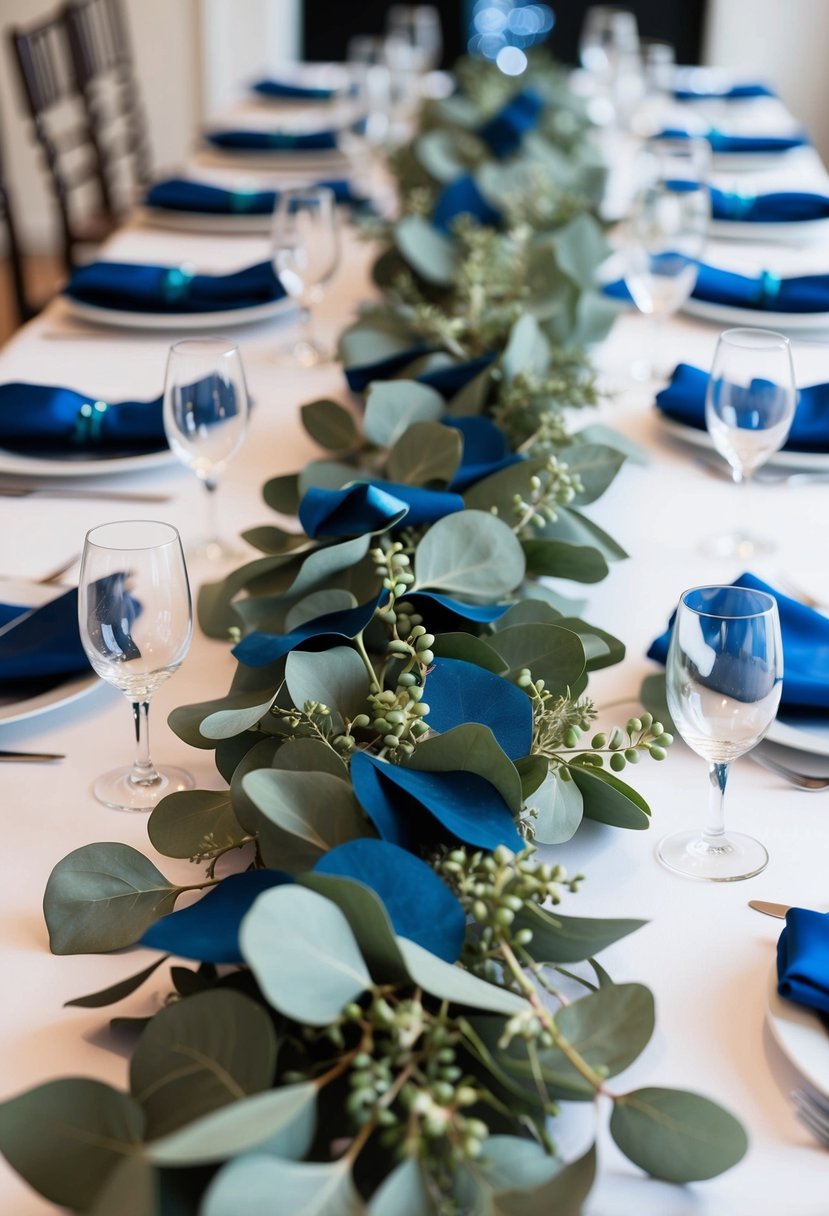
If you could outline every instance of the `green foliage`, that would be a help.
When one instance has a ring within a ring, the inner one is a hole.
[[[727,1112],[709,1100],[695,1093],[661,1088],[644,1088],[616,1098],[610,1126],[614,1140],[628,1157],[653,1176],[675,1183],[684,1183],[710,1178],[733,1166],[744,1156],[748,1146],[747,1137],[741,1125]]]

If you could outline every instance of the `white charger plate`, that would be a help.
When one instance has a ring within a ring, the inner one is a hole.
[[[0,449],[0,474],[27,477],[85,478],[93,476],[109,476],[150,471],[176,462],[176,458],[169,448],[150,453],[120,457],[105,457],[95,460],[90,459],[66,460],[26,456],[10,451]]]
[[[809,145],[798,145],[794,147],[772,152],[767,151],[747,152],[713,152],[711,160],[712,168],[716,173],[762,172],[780,167],[795,153],[802,152]]]
[[[756,327],[789,333],[829,331],[829,312],[793,313],[776,312],[765,309],[751,309],[700,300],[690,297],[680,310],[688,315],[715,322],[728,327]]]
[[[295,301],[289,297],[248,307],[200,313],[147,313],[102,307],[80,302],[64,295],[63,302],[68,315],[103,326],[131,329],[187,331],[221,329],[264,321],[293,311],[296,307]]]
[[[780,997],[777,991],[777,972],[774,964],[770,970],[766,1016],[770,1031],[781,1050],[802,1076],[824,1095],[829,1097],[829,1035],[817,1016],[808,1009]]]
[[[0,726],[22,721],[73,702],[88,694],[101,683],[98,676],[91,669],[88,673],[68,678],[50,689],[33,696],[15,699],[6,698],[0,692]],[[66,588],[25,581],[5,580],[0,583],[0,598],[3,602],[38,607],[65,593]]]
[[[776,719],[767,732],[765,737],[768,741],[793,750],[816,756],[829,758],[829,720],[818,717],[811,719],[786,720],[784,717]]]
[[[817,453],[790,451],[781,451],[772,455],[766,463],[770,467],[777,467],[795,472],[802,471],[829,472],[829,453]],[[680,441],[709,452],[717,452],[708,432],[687,425],[667,417],[657,410],[656,414],[661,425]],[[726,470],[726,462],[723,460],[723,469]]]
[[[825,239],[829,236],[829,219],[822,218],[809,221],[768,223],[713,220],[709,228],[709,235],[716,239],[750,241],[765,243],[781,243],[804,244]]]
[[[142,223],[169,229],[227,235],[252,235],[269,234],[272,224],[272,214],[218,214],[157,207],[142,207],[138,214]]]

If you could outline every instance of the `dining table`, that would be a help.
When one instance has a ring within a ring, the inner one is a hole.
[[[603,1104],[564,1104],[553,1131],[562,1154],[574,1157],[597,1130],[600,1169],[585,1210],[591,1216],[825,1216],[829,1205],[829,1156],[796,1117],[790,1091],[815,1079],[809,1061],[793,1060],[769,1011],[780,922],[749,908],[749,898],[829,910],[829,792],[806,793],[745,757],[733,765],[726,824],[762,839],[771,857],[767,869],[747,882],[690,882],[660,866],[654,850],[663,835],[704,822],[708,785],[704,762],[677,739],[664,762],[643,762],[629,778],[653,809],[648,830],[628,831],[586,821],[571,841],[545,850],[584,882],[561,905],[571,915],[641,918],[648,923],[601,954],[613,979],[645,982],[656,996],[656,1031],[647,1049],[613,1085],[619,1090],[654,1084],[697,1090],[725,1106],[743,1122],[751,1144],[742,1162],[714,1180],[681,1187],[647,1178],[621,1155],[608,1134]],[[797,479],[784,464],[778,480],[734,485],[716,454],[680,439],[654,409],[655,384],[635,380],[630,364],[653,343],[648,319],[625,308],[594,353],[603,392],[599,407],[585,410],[573,425],[602,423],[636,445],[620,474],[588,512],[629,554],[596,585],[555,584],[565,595],[584,594],[583,617],[623,639],[624,662],[591,675],[589,691],[603,727],[635,714],[642,680],[660,669],[645,655],[685,588],[731,581],[746,570],[746,562],[706,555],[704,542],[724,527],[746,522],[776,544],[773,552],[749,562],[750,571],[778,587],[829,605],[829,480]],[[144,947],[102,955],[52,956],[41,906],[49,872],[69,851],[95,841],[122,841],[148,854],[171,878],[186,876],[190,865],[156,857],[146,837],[146,815],[107,810],[90,793],[94,778],[131,755],[130,713],[122,695],[102,681],[90,681],[78,698],[23,719],[0,721],[0,749],[62,754],[61,762],[1,764],[0,885],[0,1100],[59,1075],[89,1076],[123,1087],[131,1039],[108,1026],[110,1012],[136,1016],[158,1009],[168,994],[163,971],[112,1011],[63,1006],[137,971],[154,957]],[[306,369],[285,360],[282,349],[294,334],[295,315],[228,329],[240,348],[253,404],[248,439],[221,479],[217,507],[228,538],[268,522],[297,527],[268,508],[260,491],[265,482],[322,455],[300,424],[300,405],[329,397],[357,409],[337,361]],[[47,480],[54,492],[84,488],[163,496],[164,502],[0,495],[0,579],[36,581],[81,552],[86,531],[110,519],[157,518],[176,525],[186,546],[204,527],[205,491],[193,474],[167,454],[143,467],[76,478],[67,464]],[[103,400],[149,399],[162,393],[167,352],[180,333],[119,328],[78,320],[59,296],[0,350],[0,380],[77,386]],[[206,637],[197,627],[183,667],[153,696],[150,724],[153,757],[189,769],[199,789],[224,787],[209,752],[192,749],[174,735],[165,720],[175,707],[224,695],[235,667],[228,642]],[[109,260],[178,264],[221,273],[270,258],[268,235],[164,229],[140,208],[102,250]],[[320,338],[329,345],[375,294],[370,271],[378,249],[342,213],[340,265],[315,311]],[[710,239],[705,256],[719,266],[756,273],[829,273],[829,229],[801,243]],[[813,147],[804,147],[739,174],[740,189],[829,189],[829,177]],[[660,361],[710,367],[721,324],[680,313],[662,330]],[[792,352],[799,385],[829,381],[829,330],[793,335]],[[0,1160],[0,1212],[13,1216],[42,1216],[55,1210]],[[622,191],[633,138],[618,132],[602,136],[611,164],[611,188]],[[195,559],[188,568],[193,591],[228,572],[231,567]],[[814,1067],[828,1077],[829,1036],[813,1035]],[[22,479],[20,464],[0,450],[0,483]],[[731,166],[715,178],[726,190],[735,188]],[[256,552],[239,538],[242,555]]]

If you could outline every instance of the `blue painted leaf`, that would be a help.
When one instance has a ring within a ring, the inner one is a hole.
[[[269,634],[257,631],[250,634],[232,649],[232,653],[243,665],[255,667],[262,666],[275,661],[308,640],[326,637],[353,638],[368,624],[374,614],[378,601],[372,600],[365,604],[343,611],[325,614],[302,624],[288,634]]]
[[[426,698],[430,707],[427,723],[434,731],[443,732],[464,723],[475,722],[488,726],[506,755],[513,761],[529,754],[532,738],[532,712],[530,700],[524,692],[503,678],[475,665],[460,660],[444,658],[436,659],[426,681]]]
[[[460,955],[465,933],[465,917],[461,904],[444,883],[428,865],[412,854],[391,843],[364,838],[345,843],[323,855],[313,868],[315,872],[354,879],[375,891],[384,904],[396,933],[416,942],[447,962],[455,963]]]
[[[513,817],[503,798],[490,783],[476,774],[465,772],[421,772],[384,762],[361,752],[352,760],[351,775],[356,797],[383,839],[418,852],[428,834],[419,812],[426,812],[451,836],[474,846],[492,850],[502,843],[515,850],[523,848],[523,842],[516,828]],[[435,838],[445,835],[436,829]]]
[[[464,502],[459,494],[444,490],[436,490],[392,482],[380,482],[376,484],[389,494],[407,504],[409,509],[405,519],[406,526],[416,526],[432,523],[446,516],[464,510]]]
[[[243,959],[239,949],[238,932],[241,921],[259,895],[269,888],[293,881],[292,875],[276,870],[257,870],[228,876],[196,903],[179,911],[175,911],[155,922],[140,939],[140,944],[181,957],[214,963],[241,963]]]
[[[417,592],[407,598],[415,605],[417,611],[424,615],[424,604],[431,633],[444,632],[457,630],[459,620],[487,624],[498,619],[512,607],[512,603],[492,604],[467,604],[448,596],[432,592]],[[438,610],[438,615],[434,613],[435,606]]]
[[[480,416],[443,418],[444,424],[460,431],[463,438],[463,448],[461,464],[451,483],[451,489],[461,492],[476,482],[500,470],[523,460],[522,456],[509,450],[506,437],[497,425],[487,418]]]
[[[299,520],[308,536],[314,538],[321,536],[349,536],[382,532],[402,520],[408,511],[408,504],[372,483],[360,483],[341,489],[327,489],[312,486],[305,493],[300,503],[298,514]]]

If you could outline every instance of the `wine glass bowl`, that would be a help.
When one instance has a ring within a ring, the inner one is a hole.
[[[92,786],[98,800],[115,809],[150,810],[165,794],[193,786],[191,775],[179,769],[157,769],[150,759],[147,730],[150,699],[157,689],[173,675],[188,653],[192,635],[192,610],[189,583],[179,534],[172,525],[155,521],[121,521],[100,525],[87,533],[81,564],[78,597],[79,629],[83,647],[95,672],[125,695],[132,705],[138,752],[133,766],[104,774]]]
[[[689,747],[708,762],[711,793],[708,824],[703,831],[683,831],[662,839],[656,853],[665,866],[686,876],[715,881],[738,881],[760,872],[769,860],[764,846],[749,836],[724,831],[723,802],[730,763],[758,744],[776,717],[782,691],[783,653],[777,604],[772,595],[740,586],[709,586],[690,589],[681,596],[674,622],[668,656],[666,682],[668,705],[676,729]]]
[[[330,355],[321,349],[311,333],[311,306],[322,298],[325,287],[335,272],[339,261],[339,236],[334,194],[329,187],[285,189],[279,193],[273,217],[272,236],[272,260],[274,269],[288,294],[299,302],[303,309],[304,332],[290,350],[293,359],[302,366],[310,366],[329,361]]]

